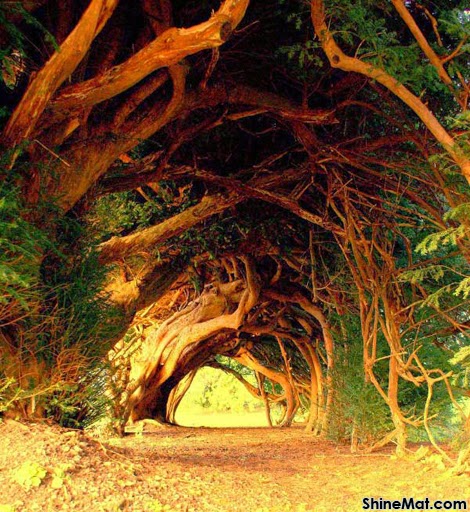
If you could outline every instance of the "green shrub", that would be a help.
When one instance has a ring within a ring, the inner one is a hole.
[[[336,351],[336,365],[332,376],[334,393],[334,400],[328,434],[330,438],[336,441],[343,441],[356,440],[360,444],[370,444],[379,439],[387,432],[393,428],[388,407],[373,385],[365,379],[363,359],[363,348],[359,338],[352,338],[347,345],[338,345]]]
[[[102,267],[97,260],[97,254],[89,244],[81,244],[82,228],[72,219],[55,221],[53,204],[40,206],[57,228],[55,239],[50,224],[48,233],[27,220],[30,216],[21,199],[21,192],[5,183],[0,189],[0,405],[0,413],[12,408],[18,416],[46,416],[65,426],[79,427],[93,406],[91,398],[93,371],[106,353],[110,342],[121,329],[121,313],[107,302],[101,293],[108,269]]]

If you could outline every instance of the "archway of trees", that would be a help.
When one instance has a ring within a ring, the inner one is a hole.
[[[326,435],[335,428],[368,450],[393,439],[404,454],[409,429],[421,426],[439,451],[431,423],[450,403],[459,411],[467,437],[470,425],[459,398],[468,393],[468,190],[470,167],[468,112],[470,15],[464,2],[343,2],[314,0],[305,2],[231,0],[208,2],[97,0],[9,2],[0,6],[3,109],[0,285],[0,336],[2,408],[28,417],[45,416],[81,423],[104,409],[116,419],[118,428],[148,417],[169,423],[196,370],[205,365],[221,366],[218,356],[227,356],[255,371],[259,386],[243,383],[266,404],[283,403],[282,427],[290,424],[299,406],[309,407],[308,430]],[[362,414],[346,412],[358,394],[369,401],[368,413],[386,406],[372,442]],[[461,452],[460,463],[468,456],[468,447]]]

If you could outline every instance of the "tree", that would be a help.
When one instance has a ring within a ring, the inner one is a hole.
[[[376,4],[346,5],[341,44],[356,57],[345,56],[329,27],[322,2],[291,5],[285,2],[204,2],[197,6],[163,0],[70,2],[67,11],[46,0],[29,11],[20,3],[1,12],[7,22],[1,36],[8,48],[3,61],[10,90],[4,127],[2,191],[18,204],[6,217],[10,228],[20,216],[22,229],[34,239],[34,264],[27,269],[29,281],[19,279],[7,292],[1,350],[12,355],[11,378],[18,380],[22,361],[36,368],[33,381],[38,379],[45,362],[58,369],[70,318],[95,317],[89,330],[73,331],[73,347],[83,356],[82,346],[94,347],[101,356],[112,346],[108,385],[121,424],[151,416],[165,422],[174,418],[176,407],[197,368],[215,363],[218,355],[228,356],[258,372],[258,388],[251,390],[268,404],[284,403],[283,425],[290,424],[300,404],[310,403],[309,429],[327,433],[334,399],[335,344],[348,348],[346,313],[360,318],[365,374],[389,408],[400,450],[404,451],[407,427],[423,423],[418,414],[407,411],[403,390],[406,385],[432,388],[435,378],[448,382],[447,372],[422,363],[418,349],[421,327],[446,329],[449,324],[465,330],[465,305],[419,319],[415,302],[429,291],[399,279],[402,273],[424,263],[411,252],[423,235],[445,227],[444,210],[466,201],[468,162],[465,133],[460,131],[465,120],[468,85],[464,67],[467,21],[465,10],[441,39],[440,51],[431,44],[437,13],[425,9],[415,24],[399,2],[394,2],[397,14],[387,18]],[[31,310],[56,320],[55,346],[46,335],[48,349],[38,351],[32,333],[52,330],[45,324],[34,322]],[[12,269],[31,247],[18,244],[18,231],[12,230],[5,265]],[[32,308],[22,295],[33,280],[40,289]],[[403,56],[414,64],[399,76],[391,64]],[[441,349],[452,351],[452,332],[443,340]],[[463,242],[458,266],[464,271],[466,254]],[[378,339],[389,352],[378,358]],[[455,125],[445,126],[444,112],[452,116]],[[442,166],[442,146],[452,166]],[[382,27],[385,45],[375,36],[377,27]],[[450,2],[442,6],[442,15],[452,13]],[[337,4],[328,13],[336,24]],[[363,41],[355,47],[355,31]],[[118,309],[120,321],[110,315]]]

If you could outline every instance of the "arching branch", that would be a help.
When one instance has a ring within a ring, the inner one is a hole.
[[[232,368],[226,366],[217,362],[218,361],[213,361],[206,365],[214,368],[218,369],[231,375],[238,380],[253,397],[260,399],[262,399],[261,393],[260,389],[253,385],[249,382],[238,372]],[[274,400],[277,398],[273,395],[267,394],[270,399]]]
[[[207,21],[190,28],[170,28],[157,37],[154,41],[132,56],[125,62],[106,71],[102,74],[85,82],[73,85],[63,90],[51,105],[49,114],[57,121],[64,115],[70,115],[71,111],[90,107],[113,97],[132,87],[151,73],[163,67],[169,67],[179,62],[185,57],[206,49],[214,48],[223,44],[242,20],[250,0],[225,0],[219,10]]]
[[[284,397],[287,403],[284,417],[279,426],[289,426],[292,422],[299,405],[296,396],[295,390],[288,378],[283,373],[267,367],[261,364],[246,348],[242,347],[233,358],[234,359],[244,365],[263,375],[275,383],[277,383],[284,389]]]
[[[337,44],[326,22],[324,5],[323,0],[311,0],[311,18],[317,35],[332,67],[341,69],[345,71],[359,73],[379,83],[388,89],[405,103],[408,107],[412,109],[434,136],[461,170],[464,177],[470,184],[470,159],[459,146],[456,141],[446,130],[427,106],[406,87],[384,70],[354,57],[347,56]]]
[[[39,118],[44,111],[54,93],[71,74],[85,56],[90,46],[109,18],[118,4],[118,0],[92,0],[76,27],[37,75],[28,88],[21,101],[10,118],[4,132],[4,138],[7,146],[14,147],[29,136],[33,131]]]
[[[245,316],[256,303],[260,292],[260,284],[252,262],[244,256],[242,260],[245,271],[245,279],[219,284],[217,288],[208,289],[200,298],[181,311],[176,313],[164,322],[146,339],[139,357],[132,365],[130,383],[122,399],[128,414],[132,414],[133,420],[146,413],[146,410],[140,411],[139,404],[145,404],[144,399],[148,399],[148,394],[157,393],[159,388],[172,378],[184,354],[198,343],[225,330],[235,331],[242,325]],[[146,387],[151,381],[151,390]]]
[[[154,226],[142,230],[130,235],[123,237],[114,237],[100,245],[100,263],[108,263],[148,249],[164,242],[170,238],[180,234],[209,217],[222,212],[242,199],[233,195],[227,196],[217,195],[209,196],[205,196],[198,204],[188,208],[182,212]]]

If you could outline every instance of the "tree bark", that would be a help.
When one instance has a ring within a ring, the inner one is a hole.
[[[130,381],[121,399],[121,403],[126,412],[126,419],[129,415],[133,420],[140,419],[154,402],[153,395],[170,379],[180,374],[180,364],[185,352],[199,343],[224,330],[237,330],[242,324],[246,315],[256,304],[260,290],[257,276],[249,260],[244,258],[246,281],[239,280],[219,285],[203,293],[198,301],[191,303],[183,310],[176,313],[163,323],[147,338],[141,349],[131,363]]]
[[[10,118],[4,130],[4,143],[11,148],[17,146],[31,134],[35,128],[37,122],[44,111],[53,95],[62,84],[72,73],[84,57],[93,41],[102,29],[118,4],[118,0],[92,0],[76,27],[50,59],[37,75],[28,88],[21,101]]]
[[[278,426],[283,427],[287,427],[291,425],[299,406],[298,402],[295,395],[295,390],[292,386],[288,378],[283,373],[264,366],[247,350],[245,348],[241,348],[237,354],[233,358],[242,364],[265,376],[273,382],[281,385],[284,391],[284,395],[286,403],[286,408],[282,419]]]
[[[356,72],[376,81],[388,89],[406,104],[421,120],[461,170],[463,175],[470,185],[470,159],[463,149],[459,146],[455,140],[445,129],[427,106],[407,88],[383,69],[377,68],[373,64],[364,62],[357,58],[347,56],[337,44],[326,22],[324,5],[323,0],[311,0],[311,16],[315,31],[320,41],[331,66],[349,72]]]
[[[172,237],[180,234],[209,217],[222,212],[245,198],[232,194],[228,196],[218,195],[206,196],[196,205],[190,207],[178,214],[160,223],[127,236],[123,237],[114,237],[100,245],[99,252],[100,250],[99,259],[101,263],[107,263],[128,257],[133,254],[148,250],[159,245],[168,240]]]
[[[170,28],[157,37],[154,41],[121,64],[112,68],[101,75],[82,83],[71,86],[63,90],[51,104],[49,115],[53,117],[55,122],[59,121],[64,112],[68,115],[76,109],[82,110],[109,99],[129,89],[150,74],[164,67],[169,67],[179,62],[185,57],[206,49],[215,48],[225,43],[243,18],[250,0],[225,0],[219,10],[207,21],[190,28]]]

